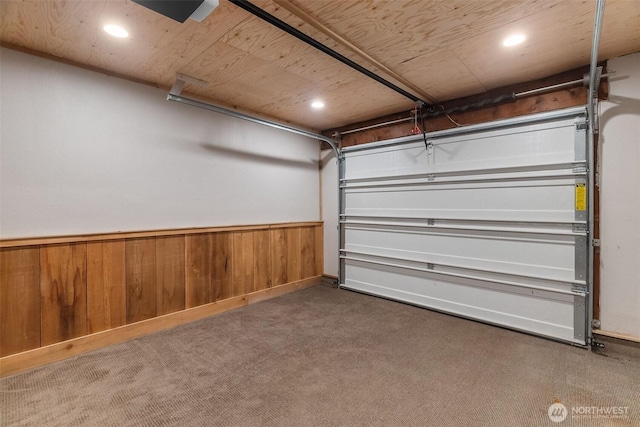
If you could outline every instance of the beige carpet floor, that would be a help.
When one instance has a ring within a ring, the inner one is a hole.
[[[571,346],[324,285],[320,285],[288,295],[2,379],[0,383],[1,425],[6,426],[553,426],[640,426],[640,362],[632,356],[607,356]],[[551,421],[546,411],[556,397],[568,408],[568,418],[559,424]],[[627,408],[624,416],[572,414],[574,408]]]

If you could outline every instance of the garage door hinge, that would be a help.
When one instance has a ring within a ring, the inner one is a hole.
[[[586,294],[586,292],[587,290],[585,285],[583,285],[573,284],[571,290],[572,292],[578,294]]]
[[[579,122],[577,123],[576,124],[576,130],[578,131],[583,130],[587,130],[588,126],[589,125],[585,122]]]
[[[586,165],[574,165],[572,168],[572,172],[575,174],[587,173],[587,169]]]
[[[573,224],[572,228],[572,232],[575,233],[585,233],[587,232],[586,225],[584,224]]]
[[[600,247],[601,244],[600,239],[592,239],[592,246],[595,247]]]

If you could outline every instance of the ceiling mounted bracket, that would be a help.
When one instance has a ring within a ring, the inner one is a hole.
[[[205,87],[209,84],[205,81],[201,80],[179,73],[176,74],[176,79],[169,93],[173,95],[179,96],[181,94],[184,87],[186,83],[192,84],[199,87]]]
[[[599,66],[595,69],[593,86],[591,96],[592,96],[589,102],[592,103],[593,119],[593,133],[599,133],[599,126],[598,103],[598,94],[601,81],[603,68],[602,66]],[[591,88],[591,82],[589,86]]]
[[[131,0],[134,2],[151,10],[183,24],[188,18],[201,23],[211,12],[219,6],[219,0]]]

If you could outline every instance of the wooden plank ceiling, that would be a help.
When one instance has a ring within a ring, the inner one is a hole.
[[[0,4],[2,42],[153,83],[165,88],[171,87],[178,72],[209,82],[206,87],[186,86],[184,94],[317,130],[337,127],[413,108],[411,101],[248,13],[225,0],[201,23],[191,20],[181,24],[127,0],[68,0],[26,1],[3,0]],[[416,93],[339,42],[327,36],[288,10],[287,3],[292,4],[402,77],[438,102],[480,93],[502,86],[537,79],[584,65],[589,63],[595,5],[595,1],[561,0],[322,0],[254,0],[253,3],[321,42],[410,92]],[[600,61],[640,50],[640,2],[636,0],[607,0],[599,56]],[[116,22],[129,30],[130,38],[117,40],[103,32],[102,25]],[[528,39],[521,45],[510,48],[501,47],[501,39],[514,32],[526,33]],[[325,110],[313,111],[308,104],[318,97],[326,103]]]

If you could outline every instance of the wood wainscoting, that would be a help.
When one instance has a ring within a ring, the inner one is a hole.
[[[139,232],[9,240],[0,241],[0,377],[111,344],[154,332],[318,283],[321,279],[323,264],[322,222],[296,223]]]

